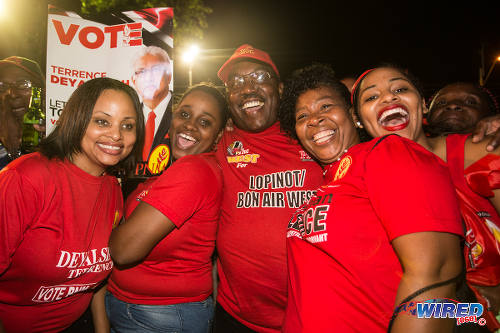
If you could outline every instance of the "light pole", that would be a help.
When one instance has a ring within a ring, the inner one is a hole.
[[[500,56],[498,56],[493,62],[484,80],[480,80],[483,81],[479,84],[482,86],[484,86],[486,83],[493,69],[497,62],[500,62]]]
[[[4,0],[0,0],[0,17],[3,17],[7,15],[5,13],[7,9],[6,6],[6,1]]]
[[[189,87],[190,86],[192,86],[192,68],[193,62],[196,57],[197,53],[198,55],[199,50],[198,46],[194,45],[193,45],[184,53],[183,57],[184,61],[188,63]]]

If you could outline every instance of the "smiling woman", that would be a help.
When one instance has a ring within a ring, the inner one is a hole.
[[[353,88],[353,101],[357,115],[356,120],[363,120],[364,127],[373,137],[377,137],[397,132],[399,134],[421,144],[425,142],[425,134],[422,127],[422,123],[423,115],[428,112],[421,90],[416,80],[410,75],[396,68],[388,67],[386,68],[379,68],[367,73],[361,82]]]
[[[121,168],[129,170],[139,158],[144,138],[144,120],[142,112],[137,112],[140,108],[140,103],[137,95],[132,88],[114,79],[101,78],[91,80],[81,86],[76,90],[68,101],[55,129],[40,145],[41,152],[50,158],[55,157],[62,159],[66,158],[71,160],[86,172],[98,175],[105,171],[114,172]]]
[[[83,170],[95,176],[101,175],[107,167],[113,166],[117,164],[131,153],[136,139],[136,134],[137,118],[133,103],[126,93],[116,90],[108,89],[103,91],[101,95],[97,100],[92,113],[92,117],[81,143],[81,151],[73,154],[71,158],[73,163]]]
[[[172,143],[172,152],[174,159],[178,159],[186,155],[192,155],[197,154],[211,150],[222,134],[221,128],[226,122],[228,115],[226,102],[222,94],[214,92],[213,87],[202,84],[190,88],[186,91],[173,112],[172,118],[172,122],[169,133]]]
[[[424,134],[422,121],[423,115],[427,110],[422,95],[414,78],[406,72],[396,67],[382,66],[366,72],[358,79],[357,84],[353,89],[354,113],[359,122],[359,126],[363,127],[374,137],[390,134],[396,134],[416,142],[445,162],[451,176],[460,205],[460,210],[466,231],[464,253],[466,268],[466,280],[479,302],[483,304],[488,327],[491,331],[500,328],[500,324],[496,317],[500,310],[500,239],[497,234],[500,229],[500,183],[495,181],[500,169],[500,148],[489,153],[486,149],[488,144],[487,140],[473,144],[469,135],[454,134],[445,136],[449,131],[442,131],[440,136],[430,138]],[[441,102],[445,107],[441,109],[437,106],[434,112],[433,121],[448,113],[451,120],[458,116],[464,121],[475,118],[484,111],[477,110],[479,103],[479,96],[472,96],[472,91],[454,92],[450,95],[450,90],[445,89],[435,99],[436,103]],[[441,129],[449,128],[458,124],[453,121],[447,121],[448,125],[444,125]],[[459,102],[458,97],[462,100],[469,101],[468,107]],[[473,297],[464,301],[473,302],[477,300]],[[388,110],[396,110],[393,114],[388,115]],[[434,191],[437,186],[431,185]]]
[[[59,332],[65,329],[81,316],[93,298],[97,301],[104,290],[99,288],[101,283],[109,274],[113,265],[109,256],[108,241],[113,225],[117,224],[123,214],[123,201],[117,179],[110,174],[118,168],[125,168],[133,163],[140,152],[144,130],[144,121],[138,97],[134,90],[120,81],[107,78],[89,80],[74,91],[62,112],[57,128],[40,144],[41,151],[23,156],[12,162],[0,172],[0,247],[0,322],[8,332]]]
[[[176,161],[160,176],[141,184],[128,198],[126,204],[126,220],[114,230],[110,239],[110,251],[116,266],[109,280],[106,302],[106,311],[113,331],[120,332],[133,331],[150,332],[167,331],[190,332],[209,332],[213,315],[212,284],[212,256],[215,245],[215,237],[222,193],[222,173],[211,151],[221,135],[228,116],[227,106],[224,96],[213,85],[199,84],[187,90],[174,110],[169,134],[172,142],[172,153]]]

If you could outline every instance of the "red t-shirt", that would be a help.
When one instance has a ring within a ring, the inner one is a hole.
[[[222,176],[213,154],[202,154],[183,157],[177,161],[160,176],[141,185],[128,197],[126,205],[126,217],[130,215],[140,200],[153,206],[171,220],[177,227],[157,244],[145,259],[139,264],[131,268],[122,270],[115,267],[109,280],[108,289],[114,296],[123,301],[138,304],[163,305],[200,301],[206,299],[212,292],[212,256],[215,245],[215,237],[222,193]]]
[[[378,139],[352,147],[340,161],[332,164],[326,176],[327,185],[321,187],[310,201],[295,213],[288,226],[287,239],[289,274],[289,294],[284,327],[284,332],[386,332],[394,308],[397,289],[402,273],[401,266],[390,242],[400,235],[425,231],[449,232],[461,235],[462,229],[454,189],[444,163],[416,143],[394,135],[386,138],[374,147]]]
[[[260,332],[276,332],[280,330],[284,314],[287,293],[286,284],[287,269],[286,264],[286,227],[292,213],[311,196],[313,191],[323,182],[322,169],[303,150],[298,144],[280,132],[279,122],[264,131],[257,133],[246,132],[236,128],[232,131],[224,134],[216,153],[217,158],[223,170],[224,184],[221,218],[217,235],[218,269],[219,277],[218,302],[229,314],[245,325]]]
[[[0,172],[0,318],[8,332],[53,332],[65,329],[81,316],[88,306],[95,287],[108,276],[113,266],[107,246],[112,227],[121,218],[123,205],[120,188],[116,179],[110,176],[94,177],[67,161],[49,160],[37,152],[15,160]]]
[[[488,328],[493,331],[500,328],[500,324],[493,313],[485,310],[488,308],[487,301],[472,285],[495,286],[500,283],[500,217],[495,208],[486,197],[493,189],[499,188],[498,179],[500,172],[500,156],[489,154],[469,167],[464,172],[464,145],[468,135],[449,135],[446,142],[447,152],[447,163],[459,199],[460,209],[466,227],[464,252],[467,272],[466,279],[478,300],[484,306],[485,312],[483,316],[487,319]],[[474,192],[471,188],[483,193],[483,195]],[[465,175],[467,175],[468,185]]]

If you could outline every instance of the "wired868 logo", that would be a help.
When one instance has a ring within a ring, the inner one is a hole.
[[[480,318],[484,311],[483,306],[479,303],[461,303],[455,300],[449,299],[431,299],[421,302],[410,302],[402,304],[397,310],[398,313],[405,313],[422,318],[455,318],[457,326],[465,323],[476,323],[483,327],[486,323],[485,318]]]

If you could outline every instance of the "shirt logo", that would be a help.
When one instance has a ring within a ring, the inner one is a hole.
[[[344,177],[346,174],[352,163],[352,159],[351,156],[345,156],[340,162],[334,178],[334,181],[338,180]]]
[[[152,174],[158,174],[162,172],[166,167],[168,163],[170,155],[170,150],[168,146],[164,144],[160,144],[150,154],[148,162],[147,167]]]
[[[253,154],[249,152],[249,149],[244,149],[243,145],[241,141],[235,141],[226,148],[227,152],[227,156],[226,156],[228,164],[235,163],[237,168],[244,168],[250,163],[256,164],[260,155],[258,154]]]
[[[313,161],[312,157],[306,152],[304,150],[300,150],[299,153],[301,161]]]

